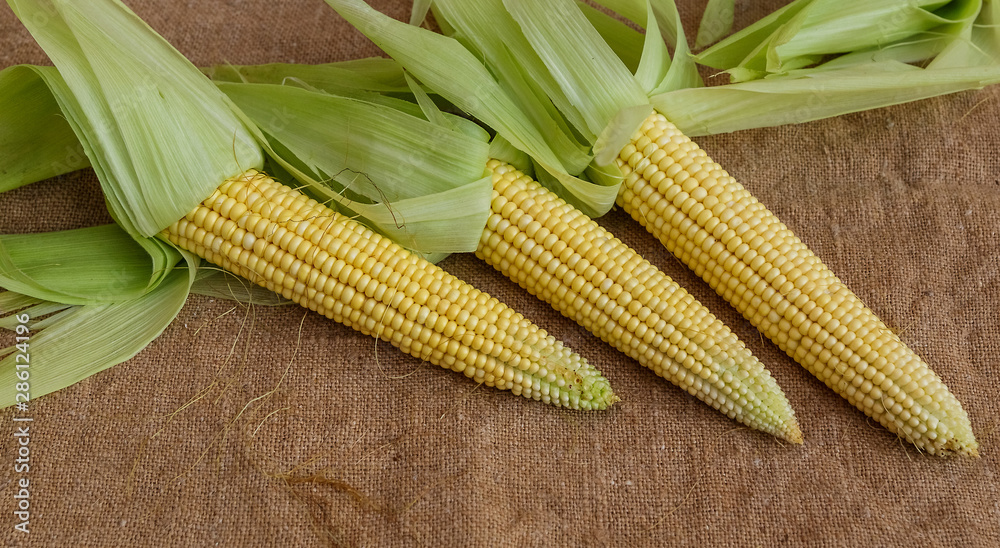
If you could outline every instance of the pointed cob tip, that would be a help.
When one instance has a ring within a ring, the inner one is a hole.
[[[973,445],[965,447],[958,452],[959,456],[961,456],[978,459],[980,455],[978,451],[978,444],[973,443]]]
[[[591,381],[581,389],[584,398],[581,398],[578,405],[572,406],[578,409],[599,411],[607,409],[620,400],[620,399],[613,391],[608,380],[598,372],[594,378],[585,380],[584,382]]]
[[[735,417],[738,421],[759,430],[770,434],[776,438],[797,445],[804,445],[804,437],[791,404],[775,379],[757,358],[748,353],[748,359],[740,366],[754,372],[747,376],[748,385],[753,387],[753,393],[757,394],[758,398],[754,406],[750,407],[751,412]]]
[[[761,376],[764,381],[764,385],[769,389],[765,392],[768,396],[766,408],[771,416],[770,420],[764,423],[767,426],[758,428],[769,433],[779,439],[800,446],[804,444],[804,437],[799,424],[790,403],[769,373],[764,369]]]
[[[952,455],[960,457],[979,458],[979,447],[978,442],[973,432],[971,423],[965,410],[961,408],[961,405],[956,398],[954,405],[959,409],[954,413],[958,417],[952,421],[956,424],[952,426],[953,435],[945,441],[943,455]]]
[[[948,440],[935,449],[932,453],[944,457],[957,457],[980,458],[978,447],[978,442],[970,432],[967,436],[962,436],[966,439],[959,439],[959,435]]]
[[[773,418],[771,422],[766,426],[758,426],[757,429],[769,434],[778,440],[796,445],[804,445],[804,437],[793,411],[791,409],[790,405],[786,405],[783,413],[778,417]]]
[[[912,444],[920,452],[944,458],[979,458],[979,446],[966,413],[951,393],[946,389],[937,393],[939,404],[943,409],[936,415],[920,424],[921,430],[914,429],[911,422],[901,426],[898,420],[894,423],[882,423],[896,434],[900,440]]]
[[[898,433],[902,432],[904,438],[912,443],[921,451],[942,457],[958,457],[979,458],[979,446],[967,413],[954,395],[940,381],[933,372],[929,372],[938,386],[931,393],[937,408],[932,414],[914,429],[912,421],[900,426],[898,418],[894,425]]]
[[[596,368],[584,358],[545,333],[544,337],[555,349],[554,353],[541,348],[535,349],[548,354],[540,359],[544,369],[530,374],[541,390],[536,389],[534,394],[529,396],[547,403],[574,410],[593,411],[605,410],[619,400],[612,388],[609,380]],[[537,347],[539,341],[535,340],[528,345]]]
[[[786,422],[784,431],[778,435],[778,437],[795,445],[804,445],[804,438],[796,419],[793,416]]]

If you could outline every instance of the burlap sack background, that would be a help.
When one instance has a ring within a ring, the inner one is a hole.
[[[847,404],[775,348],[619,211],[600,221],[701,299],[739,333],[771,369],[798,413],[807,443],[793,448],[741,427],[614,351],[470,256],[449,257],[443,267],[508,302],[600,366],[624,400],[606,414],[567,412],[473,384],[461,376],[426,365],[374,340],[295,308],[248,308],[194,296],[168,330],[135,359],[31,404],[31,534],[14,533],[15,445],[11,410],[0,411],[0,539],[14,546],[564,546],[687,545],[720,546],[1000,546],[1000,371],[997,364],[1000,311],[1000,160],[1000,87],[804,125],[703,138],[701,144],[764,201],[933,366],[965,405],[981,445],[981,460],[945,460],[920,454]],[[128,4],[196,63],[324,62],[378,53],[319,0],[212,2],[129,0]],[[0,230],[26,233],[107,222],[95,177],[87,170],[0,196]],[[0,66],[47,61],[5,6],[0,9]],[[782,2],[740,2],[736,25],[743,26]],[[692,30],[703,1],[680,4]],[[376,5],[402,18],[406,2],[383,0]]]

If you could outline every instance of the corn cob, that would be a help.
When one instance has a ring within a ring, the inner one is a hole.
[[[297,303],[366,334],[377,336],[407,353],[461,373],[478,382],[543,402],[578,409],[602,409],[617,400],[605,379],[592,366],[515,311],[369,229],[261,173],[252,170],[224,182],[207,200],[161,233],[169,241]]]
[[[778,346],[826,384],[884,426],[931,454],[978,456],[977,447],[966,412],[937,375],[882,322],[794,234],[702,150],[658,112],[650,116],[616,160],[626,178],[616,202],[644,226]]]
[[[524,288],[632,358],[737,421],[794,443],[802,443],[802,436],[790,405],[769,373],[725,325],[671,279],[584,214],[508,164],[493,159],[487,164],[493,175],[492,211],[476,254]]]

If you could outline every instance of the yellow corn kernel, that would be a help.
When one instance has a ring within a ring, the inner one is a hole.
[[[213,263],[352,328],[385,340],[413,355],[461,373],[482,383],[551,404],[578,409],[604,409],[616,400],[606,379],[584,360],[516,312],[356,222],[253,170],[225,181],[202,205],[164,231],[163,237]],[[218,218],[225,222],[200,227],[195,223]],[[253,232],[237,227],[253,219]],[[426,304],[435,301],[433,312]]]
[[[742,186],[658,112],[649,117],[617,159],[625,179],[616,202],[733,305],[764,334],[826,384],[880,423],[928,453],[977,455],[977,445],[966,412],[936,374],[865,306],[795,235]],[[696,204],[685,212],[688,196],[703,206],[695,216]],[[655,170],[648,170],[654,157],[660,159]],[[878,376],[880,385],[865,380]]]
[[[803,439],[791,407],[770,374],[735,335],[671,279],[584,214],[508,164],[492,159],[488,165],[493,174],[492,213],[476,254],[530,292],[551,304],[554,308],[637,361],[737,421],[797,444]]]

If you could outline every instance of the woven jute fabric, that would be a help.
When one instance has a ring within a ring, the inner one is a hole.
[[[1000,87],[811,123],[701,138],[701,145],[764,202],[936,370],[968,411],[983,457],[951,460],[921,454],[837,396],[776,348],[624,214],[614,210],[599,222],[673,277],[735,330],[770,369],[795,407],[806,444],[791,447],[733,422],[615,351],[470,255],[448,257],[442,267],[516,308],[600,367],[623,400],[606,413],[565,411],[491,389],[403,354],[391,346],[294,307],[247,306],[193,295],[169,328],[134,359],[30,404],[30,472],[15,472],[17,412],[0,411],[0,543],[15,546],[840,546],[1000,546],[1000,212]],[[379,54],[320,0],[214,2],[130,0],[125,2],[196,64],[334,61]],[[2,233],[47,231],[109,222],[96,177],[87,169],[0,195]],[[0,8],[0,68],[19,63],[49,63],[6,6]],[[30,479],[30,534],[15,531],[18,480]],[[783,2],[737,2],[736,26],[744,26]],[[704,2],[679,2],[689,29],[694,29]],[[408,2],[384,1],[373,4],[401,19],[408,15]]]

